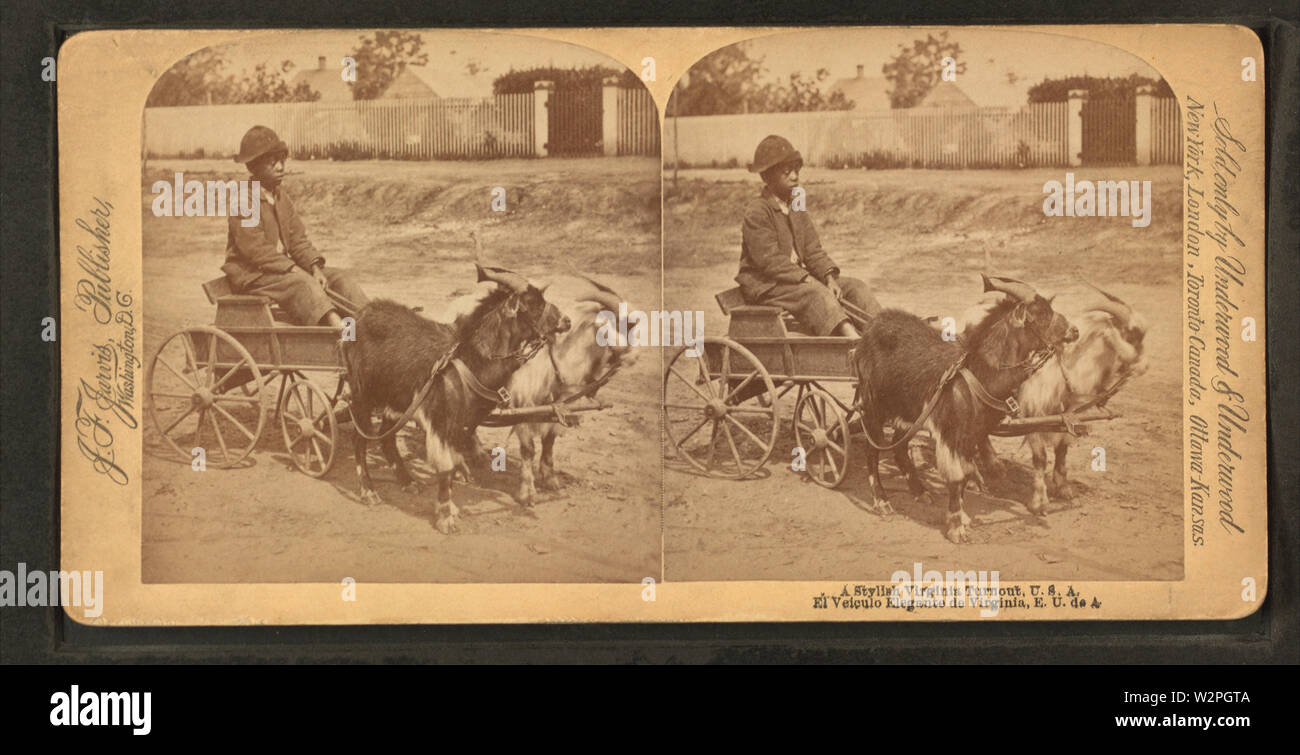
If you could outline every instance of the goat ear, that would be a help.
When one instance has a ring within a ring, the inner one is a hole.
[[[520,305],[520,298],[519,294],[511,294],[503,304],[503,311],[508,317],[512,318],[516,316]]]

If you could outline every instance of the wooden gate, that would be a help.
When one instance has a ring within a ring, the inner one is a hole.
[[[1089,98],[1082,103],[1081,114],[1081,160],[1084,165],[1131,165],[1136,163],[1136,126],[1135,97],[1131,91],[1097,98]]]
[[[592,83],[553,91],[549,100],[548,121],[548,154],[558,156],[581,156],[602,153],[602,128],[603,98],[601,82],[597,81]]]

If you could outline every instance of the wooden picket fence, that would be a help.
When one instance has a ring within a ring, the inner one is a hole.
[[[660,134],[658,108],[649,91],[644,88],[619,88],[617,95],[617,122],[619,126],[617,155],[658,155],[660,148]]]
[[[665,120],[665,162],[697,167],[745,167],[752,158],[754,146],[767,134],[780,134],[792,140],[808,165],[837,168],[999,168],[1069,166],[1069,102],[1033,103],[1020,108],[937,109],[920,108],[885,111],[832,111],[680,117]],[[1133,161],[1134,100],[1129,96],[1126,109],[1093,103],[1090,135],[1100,133],[1099,154],[1109,161]],[[1177,104],[1171,97],[1152,99],[1152,163],[1178,163],[1181,159]]]
[[[480,98],[446,98],[149,108],[145,109],[145,149],[148,156],[225,156],[235,153],[243,133],[254,123],[269,126],[289,144],[295,157],[355,159],[476,159],[535,156],[534,95],[526,93]]]

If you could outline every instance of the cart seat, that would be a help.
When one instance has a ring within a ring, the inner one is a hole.
[[[279,324],[293,324],[290,316],[268,297],[257,295],[247,295],[235,294],[227,279],[224,275],[201,284],[209,303],[217,305],[216,325],[254,325],[267,326]]]
[[[729,337],[798,337],[811,335],[798,321],[794,315],[781,307],[770,305],[754,305],[746,303],[739,287],[735,287],[715,294],[715,299],[723,313],[730,317]]]

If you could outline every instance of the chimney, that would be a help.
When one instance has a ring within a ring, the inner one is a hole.
[[[864,65],[859,63],[856,67],[856,78],[860,79],[863,78],[864,72]]]
[[[322,55],[318,57],[318,70],[325,70],[326,66],[326,56]],[[861,69],[861,67],[858,68]]]

